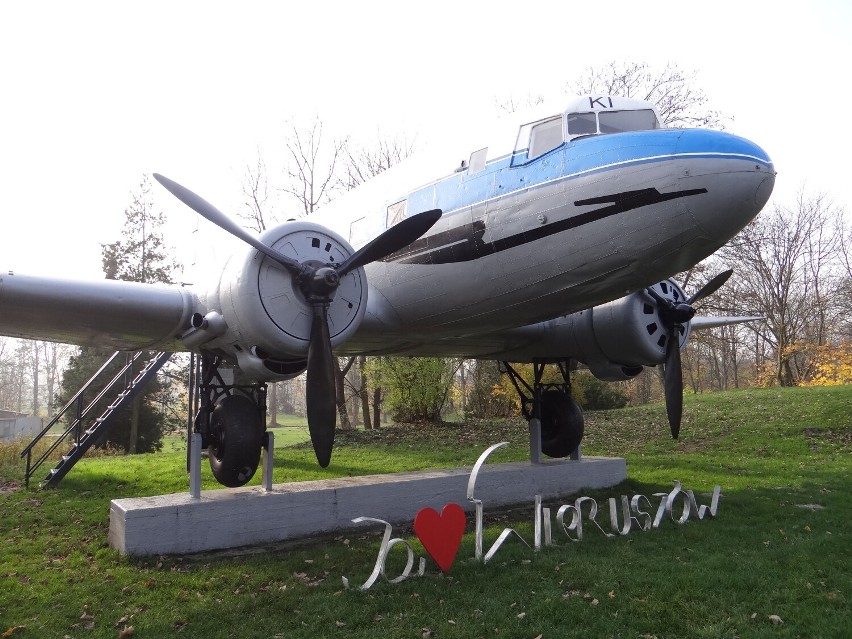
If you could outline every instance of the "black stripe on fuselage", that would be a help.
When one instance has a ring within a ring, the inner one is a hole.
[[[575,206],[612,203],[606,206],[491,242],[482,241],[486,230],[485,221],[481,219],[465,225],[419,239],[401,250],[386,257],[381,261],[405,264],[444,264],[471,261],[531,242],[621,213],[642,207],[684,197],[707,193],[707,188],[686,190],[661,194],[655,187],[575,201]]]

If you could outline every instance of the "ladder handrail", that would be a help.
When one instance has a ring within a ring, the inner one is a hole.
[[[112,390],[120,379],[128,380],[128,373],[144,353],[140,351],[135,353],[97,395],[77,416],[66,429],[37,461],[32,464],[32,448],[57,421],[66,412],[76,404],[81,404],[82,393],[90,387],[122,351],[117,351],[75,395],[57,415],[48,427],[39,434],[21,455],[27,457],[27,465],[25,480],[28,487],[30,478],[58,446],[65,441],[72,432],[76,432],[76,440],[69,453],[70,457],[64,456],[48,477],[48,483],[59,469],[72,458],[70,465],[55,480],[59,481],[94,442],[93,438],[101,426],[107,425],[114,412],[128,399],[134,397],[147,382],[151,375],[155,374],[174,353],[168,352],[159,352],[145,364],[135,377],[125,382],[123,390],[118,393],[115,400],[111,403],[85,432],[80,437],[80,429],[84,419],[88,417],[108,392]]]
[[[24,448],[20,456],[23,458],[46,434],[60,419],[69,408],[76,403],[76,402],[86,389],[87,390],[122,351],[116,351],[100,368],[77,392],[66,404],[63,408],[59,410],[47,426],[43,428],[41,432],[37,434],[27,447]]]
[[[141,352],[137,352],[118,372],[115,376],[81,412],[79,416],[73,420],[67,428],[41,456],[32,464],[30,464],[30,455],[28,455],[28,474],[33,474],[59,445],[63,443],[68,437],[71,432],[78,428],[84,418],[94,409],[96,405],[115,385],[127,372],[142,354]],[[92,378],[83,389],[74,396],[79,397],[86,388],[94,382],[96,378]],[[68,404],[63,410],[67,410],[72,404]],[[99,371],[99,373],[103,372],[104,366]],[[109,360],[110,362],[114,359],[115,355]]]

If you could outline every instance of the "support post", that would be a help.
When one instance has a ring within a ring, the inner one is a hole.
[[[582,457],[582,452],[581,450],[582,444],[578,445],[576,449],[570,453],[570,459],[574,461],[580,461]]]
[[[262,456],[262,484],[265,491],[272,492],[272,482],[274,463],[274,433],[267,430],[264,434],[264,442]]]
[[[190,485],[189,489],[190,495],[193,499],[200,499],[201,493],[201,451],[202,437],[200,433],[193,433],[190,440]]]
[[[541,421],[537,418],[534,417],[529,420],[529,436],[530,458],[531,464],[542,464],[541,437]]]

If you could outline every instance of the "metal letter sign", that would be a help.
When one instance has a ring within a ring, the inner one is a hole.
[[[715,519],[721,494],[720,486],[715,486],[709,506],[698,504],[693,490],[684,490],[680,482],[675,479],[673,491],[653,494],[659,501],[655,514],[652,518],[653,505],[646,495],[620,496],[621,508],[615,498],[608,498],[610,532],[606,531],[597,520],[599,508],[596,499],[585,496],[578,497],[572,504],[562,504],[555,513],[557,526],[572,543],[582,541],[584,533],[584,520],[607,538],[625,536],[635,529],[643,531],[659,528],[666,515],[676,524],[683,525],[692,517],[703,521],[708,515]],[[465,518],[463,510],[456,504],[448,504],[439,514],[431,508],[420,509],[413,527],[424,546],[443,572],[448,572],[454,560],[464,532]],[[358,517],[352,523],[372,522],[384,525],[385,529],[373,571],[359,590],[368,590],[382,576],[391,583],[398,583],[413,575],[415,552],[407,540],[391,537],[392,525],[384,520],[367,517]],[[530,549],[530,545],[514,528],[504,528],[487,552],[483,553],[483,501],[474,497],[476,482],[481,468],[491,453],[508,443],[503,441],[490,447],[481,454],[473,468],[467,485],[467,500],[473,505],[475,521],[474,539],[475,543],[474,560],[487,564],[496,555],[505,541],[513,535]],[[543,546],[553,546],[550,508],[542,507],[542,495],[534,495],[534,535],[533,548],[537,551]],[[385,573],[385,565],[389,553],[395,545],[404,545],[407,556],[406,566],[398,576],[389,579]],[[416,575],[424,576],[426,568],[426,558],[420,557]],[[343,576],[344,587],[349,588],[349,580]]]

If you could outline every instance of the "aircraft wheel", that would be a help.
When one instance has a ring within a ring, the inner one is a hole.
[[[262,444],[262,429],[259,412],[253,401],[245,395],[233,394],[222,398],[213,409],[210,420],[209,461],[214,476],[218,482],[228,487],[239,487],[248,482],[254,474],[259,463]]]
[[[567,457],[578,447],[581,442],[584,432],[584,422],[582,410],[575,400],[569,394],[556,390],[548,390],[543,393],[541,407],[541,451],[550,457]]]

